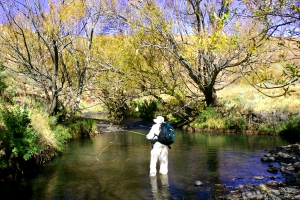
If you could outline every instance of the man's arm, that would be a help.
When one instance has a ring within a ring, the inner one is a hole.
[[[150,140],[157,139],[157,138],[158,137],[154,135],[158,135],[159,133],[159,124],[154,124],[156,125],[153,125],[151,129],[147,135],[146,136],[147,139]],[[156,137],[155,139],[154,137],[155,137]]]

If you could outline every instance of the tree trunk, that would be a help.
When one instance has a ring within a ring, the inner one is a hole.
[[[209,106],[217,106],[218,103],[217,96],[216,92],[214,88],[210,89],[206,89],[208,90],[204,91],[205,99],[205,101],[208,107]]]
[[[59,65],[59,56],[57,42],[56,40],[53,40],[53,44],[54,54],[53,59],[54,67],[52,77],[52,83],[51,87],[52,91],[52,100],[49,112],[51,116],[57,114],[58,96],[58,91],[56,80],[57,82],[57,77]]]

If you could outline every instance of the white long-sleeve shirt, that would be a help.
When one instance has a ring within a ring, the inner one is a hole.
[[[154,124],[149,132],[146,136],[147,139],[150,140],[157,139],[157,135],[159,135],[160,129],[161,124],[160,123],[158,124]]]

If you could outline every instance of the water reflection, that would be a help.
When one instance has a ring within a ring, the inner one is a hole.
[[[226,184],[232,186],[236,186],[240,184],[259,184],[267,181],[271,176],[275,176],[277,181],[281,179],[281,174],[271,174],[267,172],[268,164],[259,162],[266,150],[288,143],[279,137],[242,135],[208,134],[190,134],[176,130],[176,140],[169,152],[169,173],[166,177],[158,175],[154,178],[149,178],[149,171],[151,144],[144,136],[127,132],[107,133],[101,134],[92,139],[78,140],[67,144],[64,155],[56,158],[46,164],[43,172],[34,177],[23,179],[11,185],[0,185],[0,194],[13,196],[18,193],[22,194],[25,199],[83,199],[87,200],[96,199],[126,199],[167,199],[171,197],[175,199],[212,199],[223,192],[214,186],[218,184]],[[205,186],[195,187],[194,183],[197,179],[203,182]],[[255,180],[253,176],[265,176],[264,180]],[[149,130],[134,130],[146,134]]]
[[[161,200],[170,199],[169,187],[168,176],[169,175],[160,175],[158,176],[150,177],[150,179],[152,190],[153,199],[156,200]],[[157,180],[158,178],[160,181],[160,185],[158,185]]]

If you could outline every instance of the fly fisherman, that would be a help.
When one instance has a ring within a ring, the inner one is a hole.
[[[167,174],[168,172],[168,146],[165,145],[160,143],[161,142],[156,141],[160,132],[160,127],[163,122],[164,122],[164,118],[161,116],[157,116],[157,118],[153,120],[155,123],[152,127],[150,131],[147,135],[146,137],[147,139],[152,141],[151,159],[150,164],[150,176],[156,176],[157,171],[156,168],[157,161],[159,160],[160,164],[160,168],[159,173],[162,174]]]

